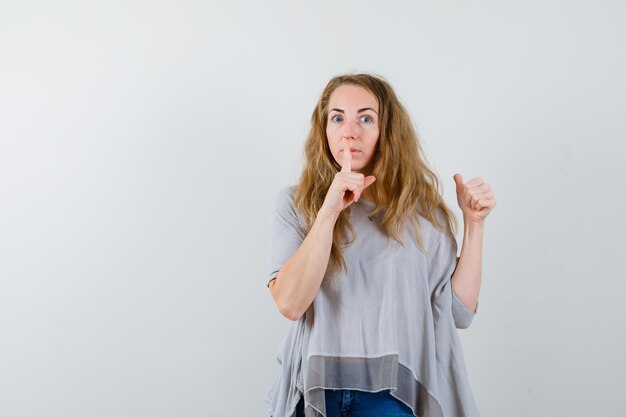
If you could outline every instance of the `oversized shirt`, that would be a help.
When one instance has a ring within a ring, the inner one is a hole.
[[[367,216],[375,208],[375,202],[362,199],[348,207],[349,219],[356,232],[356,238],[351,244],[343,246],[343,255],[348,269],[323,282],[313,302],[301,318],[291,323],[277,351],[277,359],[282,368],[265,398],[271,417],[294,417],[297,403],[304,395],[305,417],[326,416],[324,389],[348,389],[374,392],[389,389],[391,395],[408,405],[416,416],[437,417],[479,417],[469,383],[457,328],[468,328],[476,312],[467,308],[453,290],[450,279],[457,262],[457,245],[441,213],[436,213],[446,227],[446,233],[437,229],[423,217],[419,216],[420,231],[427,254],[418,247],[410,221],[406,222],[403,235],[404,245],[385,235],[380,226],[383,211],[371,219]],[[304,217],[294,206],[295,185],[281,189],[277,194],[270,228],[269,273],[267,284],[276,277],[281,266],[295,254],[306,236]]]

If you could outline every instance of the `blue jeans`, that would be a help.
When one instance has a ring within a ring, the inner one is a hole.
[[[391,395],[389,389],[377,392],[368,392],[356,390],[325,390],[326,417],[414,417],[412,410],[405,404]],[[304,400],[302,397],[296,407],[296,417],[304,417]]]

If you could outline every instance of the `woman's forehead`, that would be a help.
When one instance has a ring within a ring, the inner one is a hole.
[[[341,85],[334,90],[329,99],[329,108],[339,108],[345,110],[355,110],[369,107],[377,111],[378,109],[378,102],[376,98],[373,94],[363,87],[352,85]]]

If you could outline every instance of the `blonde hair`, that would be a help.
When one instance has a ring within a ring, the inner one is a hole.
[[[311,120],[312,125],[304,149],[305,165],[295,189],[294,204],[304,216],[306,234],[310,230],[321,207],[335,175],[341,168],[332,155],[326,134],[329,98],[339,86],[347,84],[363,87],[376,97],[379,107],[379,136],[376,147],[372,174],[377,180],[368,187],[376,205],[369,215],[376,215],[386,204],[387,208],[381,222],[381,228],[385,234],[403,245],[402,237],[405,221],[411,219],[419,249],[426,252],[421,238],[418,213],[429,221],[438,229],[456,235],[457,219],[444,203],[440,190],[440,182],[436,174],[428,167],[410,118],[389,83],[380,77],[367,74],[346,74],[333,77],[323,91],[313,112]],[[349,220],[350,206],[342,211],[335,222],[333,240],[327,272],[333,276],[340,268],[347,270],[341,243],[351,244],[357,236]],[[442,224],[438,219],[437,210],[442,214],[446,224]],[[346,231],[349,227],[353,239],[347,240]],[[416,211],[416,202],[420,205]]]

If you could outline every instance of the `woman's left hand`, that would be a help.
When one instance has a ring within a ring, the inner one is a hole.
[[[496,205],[495,197],[489,184],[485,182],[479,177],[471,180],[464,184],[462,175],[458,173],[454,175],[458,203],[463,213],[464,221],[468,223],[480,225],[484,224],[485,219],[490,212]]]

